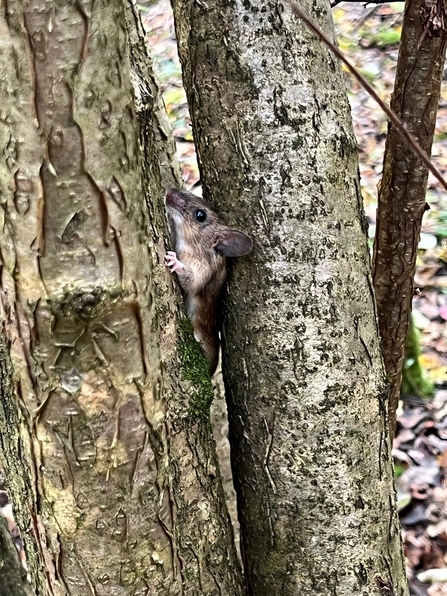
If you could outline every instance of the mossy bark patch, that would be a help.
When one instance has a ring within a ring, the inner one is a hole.
[[[195,340],[193,334],[193,328],[191,322],[186,318],[181,318],[178,323],[178,345],[182,368],[182,377],[185,381],[189,381],[191,385],[189,393],[190,399],[190,413],[194,417],[209,419],[209,410],[214,396],[214,392],[210,376],[208,371],[209,366],[200,343]]]

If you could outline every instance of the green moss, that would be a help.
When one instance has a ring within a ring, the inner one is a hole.
[[[182,378],[190,382],[190,412],[192,416],[203,419],[209,419],[209,410],[214,396],[214,392],[209,373],[209,364],[205,357],[203,350],[199,342],[194,339],[192,325],[188,318],[178,320],[178,340],[179,350],[182,366]]]

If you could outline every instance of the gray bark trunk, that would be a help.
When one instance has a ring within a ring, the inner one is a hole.
[[[228,398],[233,468],[238,496],[244,561],[249,593],[255,596],[287,595],[292,596],[407,594],[402,558],[399,523],[395,509],[390,447],[386,421],[386,386],[373,299],[365,221],[358,181],[357,151],[340,65],[279,0],[266,4],[258,0],[208,3],[174,0],[177,34],[203,179],[205,196],[229,224],[249,232],[255,239],[254,253],[234,265],[227,295],[224,331],[223,368]],[[321,0],[306,7],[314,20],[333,35],[329,4]]]
[[[165,225],[162,202],[162,180],[172,184],[177,178],[157,90],[131,4],[115,0],[71,3],[39,0],[9,1],[0,9],[0,79],[0,149],[0,195],[1,299],[2,319],[14,370],[9,394],[7,376],[1,379],[4,401],[0,423],[6,470],[23,535],[31,527],[35,540],[26,540],[36,594],[66,595],[242,594],[242,584],[219,478],[207,410],[212,391],[202,356],[191,364],[188,359],[197,343],[176,322],[178,310],[171,281],[163,266]],[[148,220],[145,196],[152,216]],[[41,564],[43,577],[36,571]]]
[[[0,426],[3,430],[0,434],[0,451],[2,458],[7,460],[14,469],[13,478],[17,494],[22,494],[22,499],[18,500],[15,516],[23,520],[27,519],[27,506],[30,500],[25,497],[29,494],[28,478],[24,477],[21,468],[20,456],[23,445],[20,438],[17,420],[17,413],[11,405],[13,402],[12,369],[4,337],[0,333],[0,386],[1,390],[0,409]],[[0,595],[21,596],[32,596],[31,586],[27,581],[25,568],[23,568],[16,549],[12,541],[5,518],[0,513]],[[35,550],[29,549],[28,564],[35,568],[37,563]],[[43,579],[36,577],[36,582]]]
[[[16,549],[12,541],[5,518],[0,513],[0,594],[3,596],[32,596],[31,587],[26,579],[26,572],[22,566]]]

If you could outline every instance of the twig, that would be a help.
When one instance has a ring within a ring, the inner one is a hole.
[[[389,0],[335,0],[335,1],[331,3],[331,8],[333,8],[342,2],[359,3],[363,3],[365,8],[367,4],[387,4],[391,1]]]
[[[439,171],[433,164],[428,156],[421,148],[415,139],[405,128],[397,116],[383,101],[367,81],[323,32],[319,27],[315,25],[296,3],[291,0],[287,0],[294,14],[303,20],[310,30],[314,32],[327,46],[347,67],[350,72],[359,82],[362,86],[379,105],[387,115],[398,131],[415,153],[438,180],[445,190],[447,190],[447,183]]]

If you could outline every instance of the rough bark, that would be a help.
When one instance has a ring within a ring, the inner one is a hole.
[[[390,382],[389,409],[390,432],[394,434],[405,350],[405,345],[411,310],[417,249],[420,233],[422,217],[427,207],[425,197],[428,175],[427,168],[401,137],[393,125],[389,124],[384,158],[383,175],[379,191],[377,222],[373,262],[373,277],[386,372]],[[407,0],[405,9],[394,91],[390,106],[425,152],[431,154],[446,50],[447,37],[445,4],[440,0],[434,3],[426,0]]]
[[[1,393],[0,406],[0,456],[3,464],[8,470],[12,470],[11,481],[8,488],[10,492],[20,495],[20,499],[15,500],[14,515],[16,520],[22,528],[28,528],[32,503],[31,492],[31,480],[22,462],[24,446],[20,434],[20,429],[18,423],[18,414],[14,397],[13,373],[10,358],[3,333],[0,333],[0,389]],[[42,588],[44,580],[43,575],[39,573],[39,569],[35,544],[31,543],[27,551],[27,564],[34,576],[34,583]],[[23,580],[23,588],[26,589],[26,584]]]
[[[135,20],[134,7],[119,0],[88,1],[10,0],[0,5],[0,99],[0,181],[1,313],[14,371],[11,385],[4,374],[0,378],[4,401],[0,418],[3,455],[22,532],[31,527],[35,540],[26,540],[35,593],[57,595],[242,594],[240,575],[219,479],[207,413],[212,386],[200,369],[207,366],[200,352],[192,364],[188,360],[196,343],[182,323],[177,331],[173,285],[163,266],[165,224],[162,203],[162,179],[172,183],[176,176],[156,88]],[[44,581],[35,573],[39,562],[43,569]],[[147,219],[146,196],[152,217]]]
[[[32,596],[31,588],[26,579],[26,571],[22,566],[16,549],[12,541],[5,518],[0,513],[0,594],[4,596]]]
[[[174,0],[177,35],[203,179],[205,196],[230,224],[245,230],[255,239],[254,253],[234,265],[227,295],[224,330],[223,367],[228,399],[233,468],[238,498],[244,563],[249,593],[255,596],[282,594],[290,596],[407,594],[401,551],[399,524],[394,503],[393,479],[386,419],[386,386],[373,298],[365,221],[358,181],[357,154],[341,70],[329,53],[279,1],[194,2],[190,0]],[[329,4],[322,1],[305,4],[313,19],[333,35]]]

